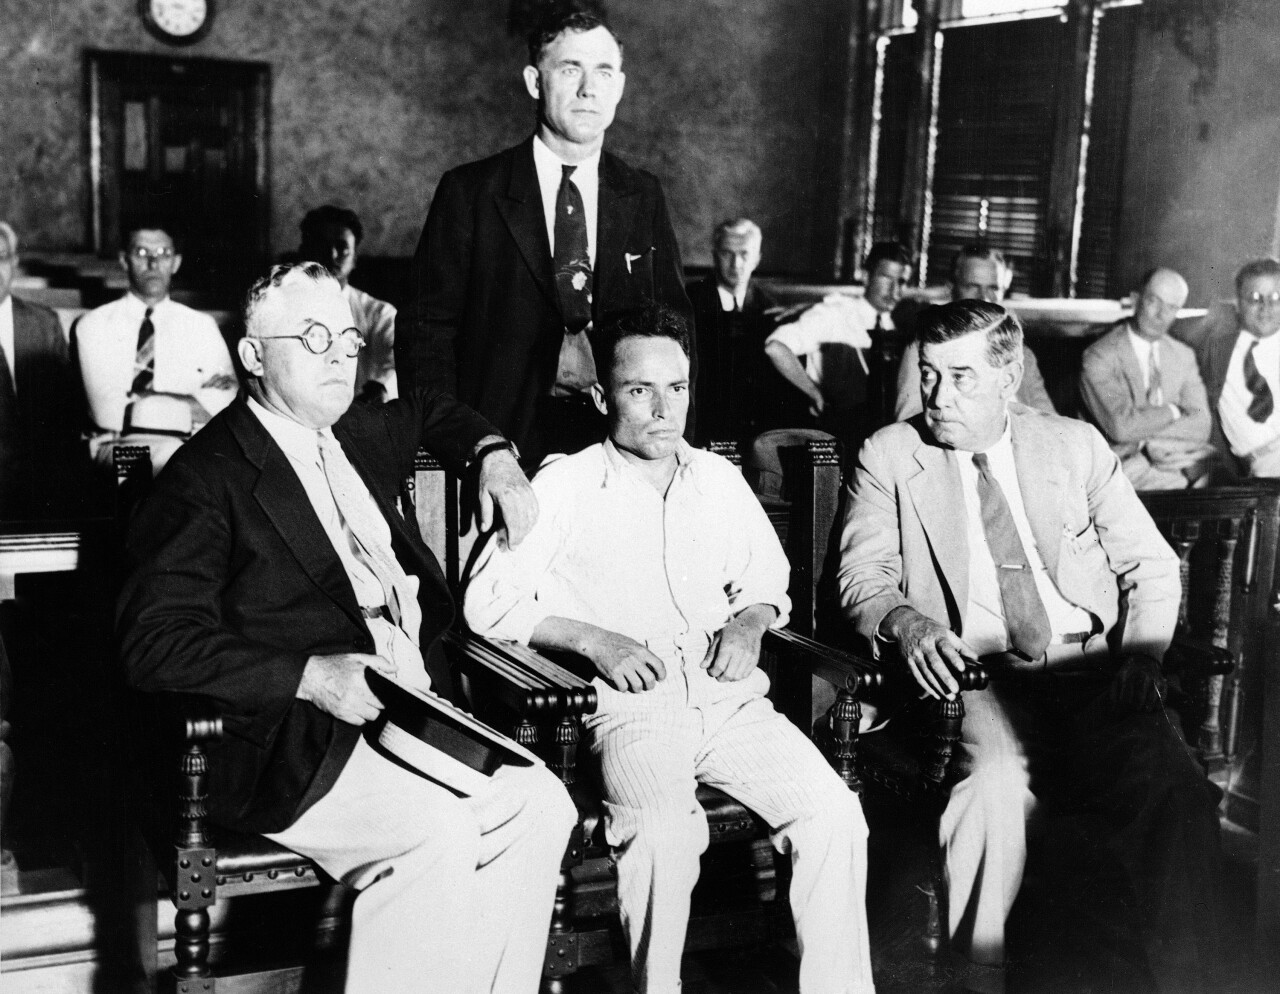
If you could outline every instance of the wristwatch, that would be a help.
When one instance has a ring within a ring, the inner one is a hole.
[[[520,458],[516,445],[508,439],[501,439],[481,446],[474,454],[468,462],[468,468],[479,465],[487,456],[498,451],[509,450],[518,462]]]

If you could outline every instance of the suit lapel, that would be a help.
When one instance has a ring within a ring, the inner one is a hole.
[[[510,175],[506,191],[496,197],[496,206],[525,262],[535,283],[558,311],[559,303],[554,282],[554,267],[539,184],[533,158],[531,139],[515,149],[510,161]]]
[[[1145,404],[1146,392],[1143,382],[1142,370],[1126,325],[1120,331],[1118,339],[1114,344],[1117,351],[1121,369],[1129,386],[1131,393],[1131,399],[1137,404]]]
[[[1011,440],[1020,490],[1025,511],[1033,533],[1037,549],[1050,575],[1056,583],[1063,524],[1063,502],[1069,484],[1067,467],[1055,435],[1041,428],[1035,416],[1021,413],[1011,408]]]
[[[954,601],[962,614],[968,601],[968,582],[969,554],[965,521],[957,520],[956,509],[964,507],[961,477],[954,457],[946,449],[922,442],[914,454],[919,471],[907,479],[907,488],[936,560],[940,578],[950,586]]]
[[[622,281],[627,270],[627,260],[624,256],[629,247],[641,252],[649,251],[651,246],[628,246],[628,237],[644,198],[623,165],[608,153],[602,153],[600,167],[594,290],[595,301],[619,298],[612,290]]]

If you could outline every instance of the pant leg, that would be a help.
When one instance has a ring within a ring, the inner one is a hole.
[[[1027,754],[1020,734],[1018,704],[992,688],[964,694],[966,712],[957,756],[962,778],[953,786],[939,828],[948,901],[948,929],[953,951],[976,963],[998,965],[1004,961],[1005,923],[1021,885],[1026,861],[1026,822],[1034,807]]]
[[[790,900],[801,951],[800,994],[864,994],[874,991],[865,904],[867,829],[859,801],[808,738],[759,694],[740,695],[728,684],[726,698],[707,710],[707,735],[697,761],[698,779],[726,791],[763,817],[774,830],[773,842],[780,853],[791,852],[793,869]]]
[[[478,798],[463,798],[381,756],[362,738],[333,788],[289,828],[271,838],[316,860],[327,872],[360,890],[354,905],[346,988],[347,994],[383,994],[390,991],[454,994],[535,990],[537,984],[560,858],[576,815],[565,791],[548,771],[539,769],[495,777],[490,791]],[[500,895],[506,909],[496,913]]]
[[[607,842],[613,847],[617,866],[619,907],[630,950],[633,982],[640,994],[672,994],[680,989],[680,966],[690,910],[690,895],[699,875],[700,858],[710,842],[706,817],[697,800],[693,767],[696,739],[691,721],[695,713],[673,701],[671,707],[638,711],[615,711],[593,716],[586,722],[586,742],[599,764],[605,800]]]

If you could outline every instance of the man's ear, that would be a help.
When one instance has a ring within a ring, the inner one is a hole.
[[[1008,362],[1001,370],[1001,377],[1000,384],[1002,397],[1007,400],[1014,398],[1021,384],[1024,368],[1023,360],[1019,358]]]
[[[541,100],[541,95],[540,78],[538,70],[535,66],[528,65],[523,68],[523,77],[527,91],[532,99]]]
[[[174,253],[171,274],[176,274],[180,268],[182,263],[182,254]]]
[[[609,412],[609,405],[603,387],[598,382],[591,385],[591,395],[595,405],[602,415],[608,416]]]
[[[128,256],[126,252],[122,250],[123,251],[118,252],[118,261],[122,269],[127,275],[129,272]]]
[[[257,340],[249,336],[244,336],[237,344],[237,353],[246,372],[252,376],[261,376],[263,369],[261,358],[259,351],[260,345]]]

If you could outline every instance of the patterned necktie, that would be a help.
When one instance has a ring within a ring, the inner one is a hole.
[[[147,307],[138,334],[135,362],[135,372],[131,387],[131,393],[136,396],[148,392],[151,388],[154,380],[155,362],[155,329],[152,320],[153,307]]]
[[[1161,407],[1165,404],[1162,386],[1161,370],[1159,361],[1158,342],[1152,342],[1149,355],[1149,368],[1147,394],[1147,405],[1155,407]]]
[[[581,332],[591,320],[592,290],[592,271],[590,262],[585,212],[581,195],[571,177],[577,166],[563,165],[561,182],[557,193],[554,229],[554,263],[558,296],[567,331],[571,334]]]
[[[1258,367],[1253,353],[1259,343],[1256,339],[1250,346],[1243,363],[1243,373],[1246,386],[1253,396],[1248,408],[1248,413],[1251,419],[1258,423],[1265,423],[1271,416],[1274,410],[1274,400],[1270,387]]]
[[[338,510],[355,541],[362,559],[381,585],[392,620],[416,646],[420,644],[421,610],[407,575],[382,537],[377,518],[376,506],[369,495],[367,487],[345,457],[337,440],[323,433],[317,433],[321,464]]]
[[[999,483],[991,473],[987,457],[984,453],[974,453],[973,462],[978,471],[977,486],[983,527],[996,568],[998,582],[1011,648],[1029,660],[1040,659],[1051,638],[1051,626],[1046,610],[1037,590],[1029,561],[1004,494]]]

